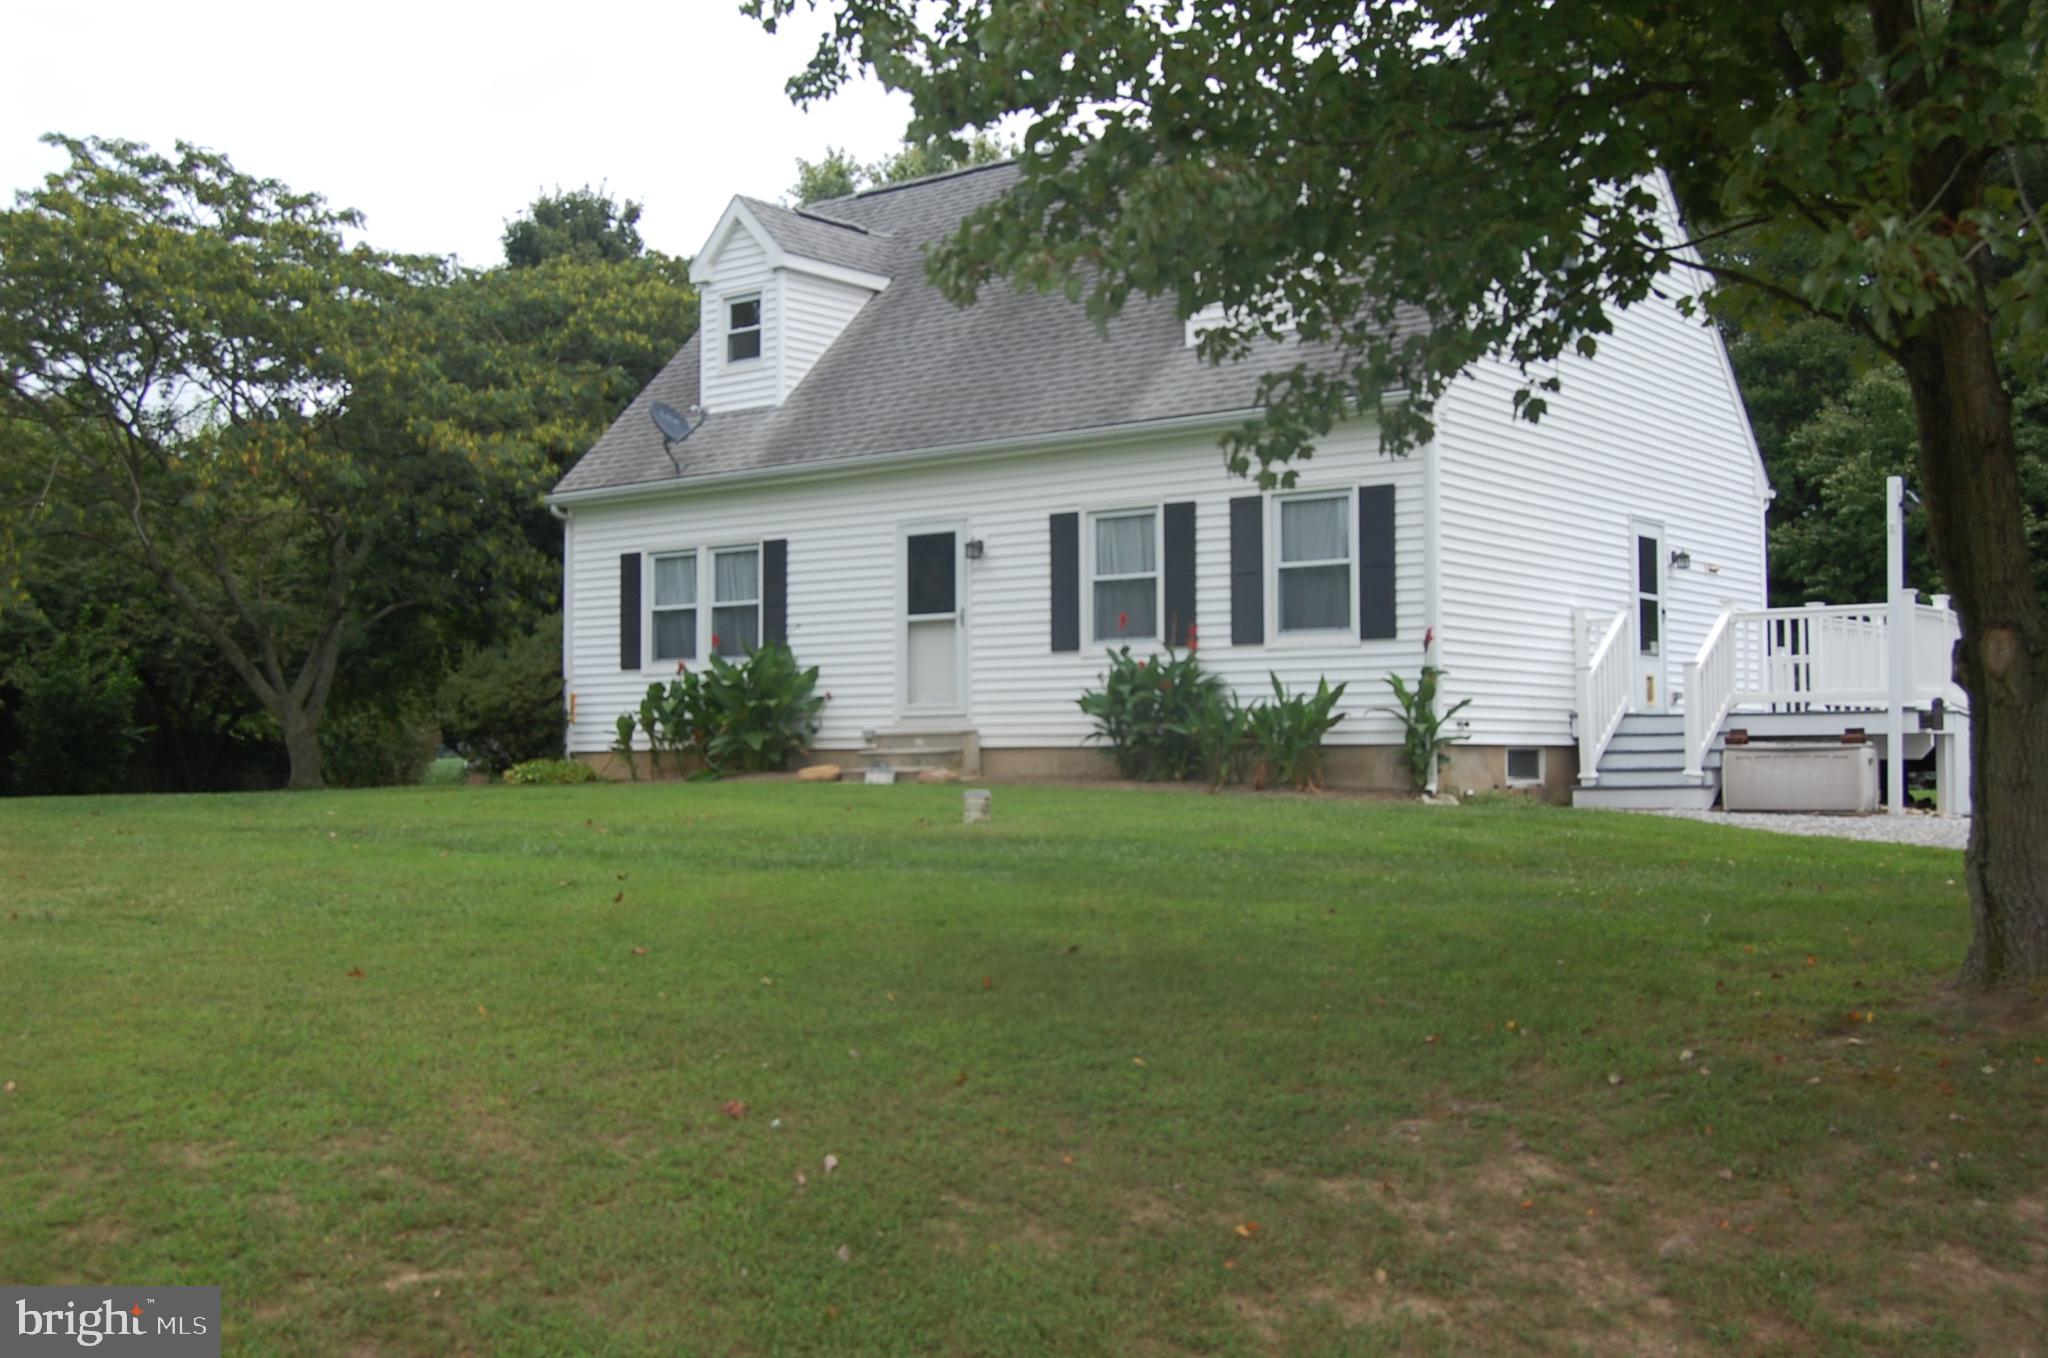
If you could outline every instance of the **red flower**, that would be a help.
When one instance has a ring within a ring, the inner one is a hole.
[[[1143,659],[1137,660],[1137,667],[1141,669],[1146,668],[1147,661]]]
[[[687,664],[686,660],[679,660],[676,673],[680,674],[687,673]]]
[[[1187,649],[1191,654],[1197,651],[1198,645],[1197,626],[1190,622],[1187,632]]]
[[[1120,612],[1118,616],[1118,627],[1120,632],[1127,630],[1128,624],[1128,612]]]
[[[1434,629],[1431,627],[1426,629],[1423,645],[1426,651],[1433,644],[1434,636]]]
[[[714,632],[711,636],[711,644],[714,651],[718,650],[720,643],[719,633]]]

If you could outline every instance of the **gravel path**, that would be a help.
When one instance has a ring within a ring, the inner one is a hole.
[[[1970,826],[1970,819],[1913,812],[1898,816],[1879,814],[1868,816],[1678,810],[1659,810],[1650,814],[1794,835],[1821,836],[1958,849],[1966,847]]]

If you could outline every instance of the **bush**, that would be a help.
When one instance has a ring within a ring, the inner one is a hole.
[[[1466,698],[1440,714],[1434,709],[1442,671],[1439,667],[1425,664],[1412,691],[1398,674],[1388,674],[1386,681],[1393,692],[1397,707],[1381,709],[1401,720],[1404,733],[1403,758],[1417,792],[1426,791],[1438,768],[1448,762],[1447,747],[1463,737],[1444,733],[1452,718],[1472,701]]]
[[[146,734],[133,717],[142,684],[124,648],[117,612],[95,619],[88,611],[75,626],[56,635],[49,646],[14,663],[8,676],[19,695],[13,713],[21,744],[11,757],[16,790],[24,793],[73,794],[112,791],[123,785],[130,759]]]
[[[329,786],[354,788],[419,784],[435,758],[439,745],[439,726],[422,706],[411,705],[390,707],[364,705],[326,712],[321,721],[319,733],[323,778]]]
[[[667,684],[651,684],[639,707],[639,726],[648,736],[656,773],[665,752],[680,775],[686,755],[696,755],[709,773],[782,769],[792,756],[806,752],[827,698],[816,694],[817,668],[800,669],[788,646],[769,642],[736,664],[714,655],[702,671],[687,671]],[[623,717],[620,724],[620,740],[630,740],[631,729]]]
[[[495,775],[520,762],[562,756],[564,748],[563,680],[561,670],[562,620],[558,613],[543,620],[535,629],[494,648],[472,649],[442,683],[438,714],[444,739],[475,769]]]
[[[1334,710],[1348,684],[1340,683],[1333,688],[1321,677],[1314,695],[1289,695],[1275,674],[1269,675],[1274,693],[1273,702],[1254,705],[1249,711],[1249,737],[1259,767],[1254,784],[1261,787],[1285,783],[1302,790],[1322,788],[1322,745],[1325,736],[1344,716]]]
[[[549,785],[569,785],[593,782],[598,778],[596,771],[586,764],[575,760],[563,758],[544,758],[521,762],[506,769],[501,776],[507,784],[518,786]]]
[[[1084,693],[1077,704],[1096,723],[1091,738],[1103,742],[1123,777],[1151,781],[1186,779],[1211,769],[1204,752],[1218,740],[1215,728],[1203,735],[1203,721],[1220,722],[1228,693],[1221,679],[1203,672],[1193,651],[1179,656],[1169,647],[1165,656],[1134,659],[1128,645],[1109,652],[1109,666],[1103,677],[1103,688]]]

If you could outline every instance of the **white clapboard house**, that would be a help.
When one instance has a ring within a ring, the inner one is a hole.
[[[572,754],[603,764],[620,715],[686,664],[784,639],[828,690],[818,755],[844,763],[953,763],[989,777],[1108,773],[1075,699],[1098,680],[1106,648],[1198,644],[1201,660],[1248,698],[1329,678],[1349,682],[1329,768],[1333,784],[1402,786],[1384,675],[1415,675],[1429,646],[1466,736],[1445,779],[1457,789],[1526,786],[1629,803],[1711,802],[1723,715],[1810,688],[1814,645],[1868,646],[1887,610],[1766,610],[1765,512],[1770,492],[1720,338],[1676,309],[1682,280],[1622,314],[1594,360],[1561,362],[1564,391],[1538,426],[1514,417],[1511,370],[1481,364],[1438,405],[1434,441],[1407,456],[1382,455],[1373,424],[1360,419],[1322,440],[1291,491],[1266,493],[1225,471],[1218,435],[1252,415],[1257,377],[1302,355],[1290,344],[1220,368],[1200,360],[1171,300],[1134,299],[1105,336],[1065,297],[990,288],[975,306],[956,309],[925,278],[924,248],[1015,181],[1015,167],[998,164],[891,186],[797,210],[735,198],[694,262],[704,325],[552,493],[566,528],[564,661]]]

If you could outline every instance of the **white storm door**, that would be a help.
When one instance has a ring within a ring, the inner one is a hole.
[[[955,716],[964,714],[965,668],[963,578],[960,528],[956,526],[921,526],[905,530],[901,555],[904,606],[899,694],[905,716]]]
[[[1630,711],[1662,714],[1668,707],[1664,592],[1666,563],[1663,526],[1648,520],[1630,521],[1632,602],[1634,607],[1630,634],[1634,650],[1634,684]]]

